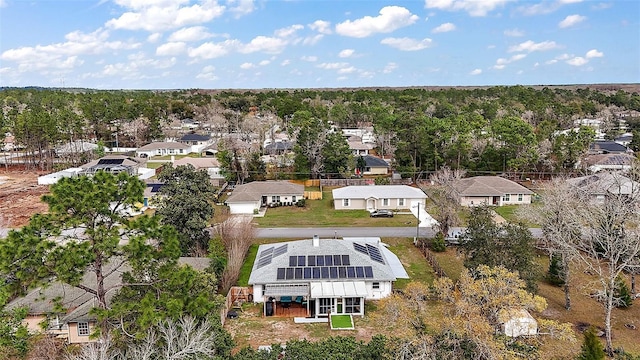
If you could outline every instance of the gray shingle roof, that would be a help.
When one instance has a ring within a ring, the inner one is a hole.
[[[533,192],[525,187],[513,181],[496,176],[476,176],[478,177],[473,177],[461,179],[455,182],[453,186],[457,193],[461,196],[501,196],[507,194],[533,194]]]
[[[363,156],[364,161],[365,159],[366,166],[371,167],[389,167],[389,165],[384,159],[377,157],[369,155]]]
[[[276,195],[298,195],[302,196],[304,193],[304,185],[296,184],[286,181],[256,181],[253,182],[237,186],[227,200],[227,203],[231,202],[254,201],[261,200],[261,196]]]
[[[143,146],[137,149],[137,151],[146,151],[162,149],[190,149],[190,146],[179,142],[153,142],[151,143]]]
[[[427,197],[423,191],[417,188],[405,185],[367,185],[363,186],[348,186],[332,190],[334,200],[335,199],[356,199],[379,198],[395,198],[418,199],[426,199]]]
[[[272,244],[264,244],[259,247],[249,280],[249,284],[276,284],[321,282],[334,281],[395,281],[396,277],[390,264],[397,264],[397,259],[387,259],[393,254],[382,249],[383,245],[379,242],[380,238],[350,238],[348,239],[319,239],[319,246],[313,246],[313,239],[292,241]],[[277,269],[290,267],[290,256],[308,256],[310,255],[349,255],[350,261],[350,266],[371,266],[373,271],[373,278],[342,279],[305,279],[277,280]],[[379,249],[384,259],[384,263],[372,260],[370,256],[354,249],[354,242],[364,245],[369,244]],[[258,268],[262,252],[268,253],[270,249],[280,247],[287,244],[287,251],[279,255],[274,254],[270,262]]]

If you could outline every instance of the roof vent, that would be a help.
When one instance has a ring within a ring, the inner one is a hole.
[[[313,236],[313,242],[312,242],[314,247],[319,247],[320,243],[320,240],[318,235],[317,234]]]

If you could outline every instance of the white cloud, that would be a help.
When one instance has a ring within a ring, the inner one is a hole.
[[[299,24],[295,24],[288,27],[276,30],[275,33],[276,36],[282,38],[291,37],[295,35],[297,31],[303,29],[304,27],[305,26]]]
[[[351,66],[350,67],[342,68],[338,70],[338,74],[349,74],[355,72],[357,69],[355,67]]]
[[[205,66],[202,70],[196,77],[196,78],[201,79],[212,81],[219,79],[217,78],[219,77],[215,75],[215,67],[210,65],[209,66]]]
[[[287,44],[286,40],[279,38],[270,37],[262,36],[257,36],[248,43],[239,48],[239,52],[244,53],[262,52],[270,54],[277,54],[283,51]]]
[[[403,27],[408,26],[416,22],[419,18],[404,7],[394,6],[388,6],[381,9],[378,16],[374,17],[368,16],[358,19],[352,21],[348,20],[336,25],[336,32],[341,35],[346,36],[360,38],[367,37],[376,33],[388,33]]]
[[[496,63],[493,68],[496,69],[503,69],[506,65],[516,61],[518,61],[526,57],[528,55],[524,54],[516,54],[509,58],[500,58],[496,60]]]
[[[0,8],[5,7],[8,5],[6,0],[0,0]]]
[[[519,37],[524,36],[524,32],[518,29],[509,29],[504,31],[504,35],[510,37]]]
[[[256,67],[253,63],[247,62],[240,65],[241,70],[242,69],[246,69],[245,70],[254,68]]]
[[[353,49],[345,49],[341,51],[340,51],[338,55],[341,58],[348,58],[352,56],[354,54],[355,50]]]
[[[328,70],[334,70],[346,68],[349,64],[344,62],[339,62],[341,63],[322,63],[317,65],[318,68],[320,68]]]
[[[271,61],[269,60],[263,60],[259,62],[259,66],[265,66],[269,64],[270,64]]]
[[[591,50],[589,50],[586,54],[586,58],[590,58],[603,57],[604,55],[603,53],[598,51],[599,50],[593,49]]]
[[[567,64],[574,66],[582,66],[588,63],[588,60],[582,57],[578,57],[575,57],[566,61]]]
[[[191,57],[205,59],[209,59],[221,57],[226,55],[240,45],[237,40],[228,40],[218,43],[206,42],[197,47],[188,49],[188,55]]]
[[[308,25],[309,28],[322,34],[330,34],[332,33],[331,28],[331,23],[327,21],[320,20],[316,20],[311,24]]]
[[[392,72],[398,68],[398,66],[397,64],[393,62],[389,62],[385,67],[383,70],[383,73],[387,74]]]
[[[514,46],[509,47],[508,52],[520,52],[524,51],[528,52],[539,51],[545,51],[560,48],[554,41],[546,41],[538,43],[534,43],[534,42],[530,40],[525,42],[524,42]]]
[[[186,48],[186,43],[182,42],[171,42],[160,45],[156,49],[156,55],[161,56],[173,56],[181,54],[185,52]]]
[[[152,33],[147,37],[147,41],[151,43],[154,43],[160,40],[162,36],[162,34],[160,33]]]
[[[303,41],[303,45],[314,45],[320,41],[324,36],[323,34],[316,34],[316,35],[308,37],[306,37]]]
[[[319,59],[315,56],[303,56],[302,55],[301,60],[310,62],[314,62],[318,60]]]
[[[105,23],[107,27],[118,29],[139,30],[145,30],[154,32],[158,32],[190,25],[205,23],[213,19],[221,16],[225,11],[225,7],[220,5],[214,0],[203,0],[199,3],[188,6],[189,0],[149,0],[145,1],[129,0],[116,0],[116,3],[133,11],[123,13],[120,17],[111,19]]]
[[[230,5],[229,10],[230,12],[235,14],[237,18],[250,13],[253,12],[256,8],[253,0],[233,0],[226,2]]]
[[[386,38],[381,40],[381,44],[387,45],[402,51],[416,51],[424,49],[430,47],[432,44],[432,39],[427,38],[420,40],[409,38]]]
[[[449,23],[444,23],[440,25],[432,30],[432,33],[439,33],[448,32],[452,31],[456,29],[456,26],[452,23],[451,23],[447,22]]]
[[[288,59],[283,60],[280,64],[282,66],[286,66],[290,64],[292,62]]]
[[[568,16],[557,25],[561,28],[567,28],[575,25],[587,19],[587,17],[575,14],[574,15],[570,15]]]
[[[468,74],[473,75],[478,75],[482,73],[482,70],[478,68],[477,68],[473,70]]]
[[[469,15],[482,17],[487,15],[491,11],[506,4],[509,0],[425,0],[425,8],[430,9],[437,9],[449,11],[466,11]]]
[[[180,29],[171,34],[168,39],[171,42],[193,42],[203,40],[209,38],[213,36],[213,34],[209,33],[205,27],[201,26],[194,26]]]

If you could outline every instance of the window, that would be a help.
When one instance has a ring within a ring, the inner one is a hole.
[[[90,332],[89,331],[89,323],[87,322],[78,322],[77,325],[78,332],[78,336],[89,336]]]
[[[319,301],[319,315],[323,315],[327,314],[331,311],[332,303],[332,298],[320,298]]]
[[[382,202],[383,206],[389,206],[389,199],[382,199]]]
[[[510,194],[505,194],[504,196],[503,194],[502,201],[505,202],[509,202],[510,200]]]
[[[522,202],[523,200],[523,194],[518,194],[518,202]]]
[[[350,199],[343,199],[343,207],[349,207],[350,205]]]
[[[272,196],[272,201],[273,203],[280,202],[280,196]]]
[[[398,199],[398,206],[404,206],[405,204],[405,199],[401,198],[403,199]]]
[[[380,283],[378,282],[373,282],[372,284],[372,288],[375,289],[380,289]]]
[[[352,313],[359,314],[361,313],[361,307],[360,309],[361,302],[361,298],[345,298],[345,313],[350,314]]]
[[[292,203],[296,203],[296,196],[292,196]]]

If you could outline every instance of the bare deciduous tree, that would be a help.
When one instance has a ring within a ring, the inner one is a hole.
[[[227,253],[227,264],[223,272],[220,285],[223,293],[226,293],[237,280],[248,250],[255,238],[255,229],[252,223],[252,217],[246,216],[235,216],[227,218],[216,227],[217,234],[221,239]]]
[[[438,228],[442,235],[447,236],[451,227],[459,225],[460,221],[458,214],[460,208],[460,204],[454,187],[454,183],[465,176],[465,171],[460,169],[453,170],[448,167],[443,167],[430,176],[431,186],[425,187],[423,189],[429,197],[437,206],[437,208],[432,215],[439,222]]]

